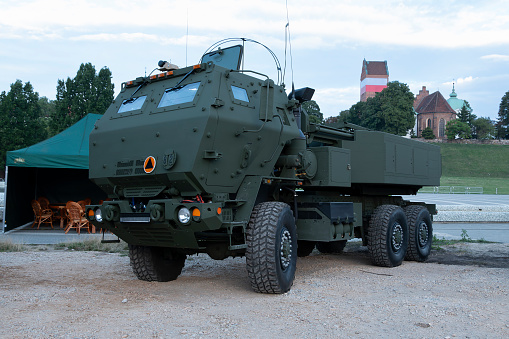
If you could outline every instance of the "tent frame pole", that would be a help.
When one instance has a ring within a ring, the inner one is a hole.
[[[6,209],[7,195],[8,171],[9,166],[6,166],[5,173],[5,180],[4,199],[3,213],[2,220],[2,234],[6,233],[5,232],[6,224],[5,226]]]

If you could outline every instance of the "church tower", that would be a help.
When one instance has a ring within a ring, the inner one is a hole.
[[[365,102],[367,98],[374,97],[376,93],[380,92],[387,87],[389,79],[389,74],[388,70],[387,61],[366,61],[364,58],[363,62],[360,80],[360,100]]]

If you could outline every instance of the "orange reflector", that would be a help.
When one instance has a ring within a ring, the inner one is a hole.
[[[198,208],[194,208],[192,211],[193,218],[194,217],[200,217],[201,215],[201,213],[199,209]]]
[[[95,217],[94,216],[94,212],[91,208],[88,212],[88,216],[91,218]]]
[[[194,64],[193,69],[197,69],[201,68],[201,65],[199,64],[196,65],[195,66]]]
[[[221,207],[218,207],[217,210],[217,214],[220,215],[221,215],[222,211]]]
[[[149,79],[156,79],[157,75],[153,75],[149,77],[151,78]]]
[[[165,76],[167,74],[165,73],[161,73],[157,75],[159,76],[157,77],[161,78]]]
[[[173,71],[171,71],[167,72],[168,77],[169,76],[172,76],[173,75]]]
[[[128,86],[132,86],[134,82],[133,81],[129,81],[125,84]]]

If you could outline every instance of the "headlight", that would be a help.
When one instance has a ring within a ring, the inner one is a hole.
[[[99,208],[95,210],[95,217],[96,221],[101,222],[103,222],[103,218],[101,209]]]
[[[189,209],[185,207],[182,207],[178,212],[178,220],[183,224],[187,224],[189,223],[191,218],[191,214]]]

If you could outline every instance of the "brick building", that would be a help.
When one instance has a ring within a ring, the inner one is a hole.
[[[456,111],[452,108],[439,91],[429,94],[429,92],[424,85],[414,101],[414,108],[417,114],[417,136],[422,137],[422,132],[426,127],[430,127],[433,131],[433,133],[437,138],[442,139],[446,138],[445,131],[447,122],[448,122],[457,118]]]
[[[376,93],[380,92],[387,87],[389,80],[389,74],[388,70],[387,61],[366,61],[364,58],[363,62],[360,80],[360,100],[365,102],[367,98],[374,97]]]

